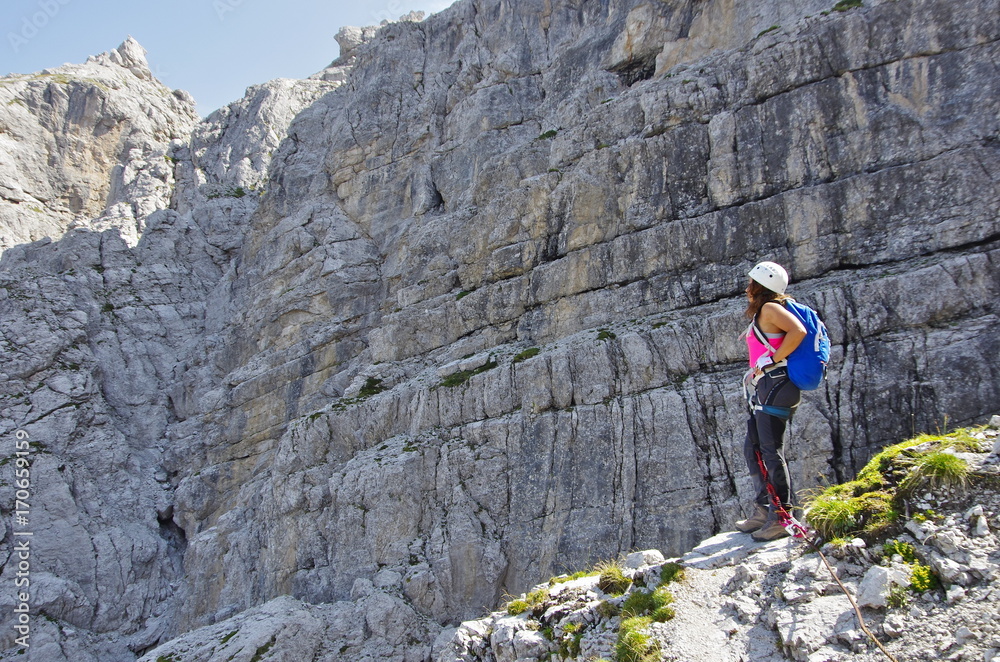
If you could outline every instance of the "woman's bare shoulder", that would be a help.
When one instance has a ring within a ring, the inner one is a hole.
[[[760,317],[765,318],[775,315],[779,315],[786,310],[783,304],[779,301],[771,300],[773,301],[768,301],[763,304],[760,311]]]

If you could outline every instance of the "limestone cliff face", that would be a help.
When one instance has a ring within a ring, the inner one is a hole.
[[[83,232],[7,250],[3,258],[4,434],[21,427],[43,442],[34,478],[53,495],[37,523],[46,614],[93,633],[114,633],[119,657],[290,593],[306,603],[357,602],[327,612],[371,616],[370,586],[393,588],[421,642],[385,641],[378,650],[426,651],[435,630],[557,572],[640,547],[677,553],[738,518],[749,491],[741,454],[742,292],[747,270],[760,259],[789,265],[793,295],[823,311],[835,344],[829,380],[806,397],[790,432],[790,459],[800,489],[850,473],[878,446],[916,430],[980,418],[1000,403],[998,188],[998,6],[995,0],[873,2],[842,13],[815,1],[758,3],[754,12],[727,0],[595,3],[464,0],[422,22],[393,23],[353,44],[349,59],[309,81],[271,82],[205,120],[173,147],[170,207],[143,217],[145,231],[135,247],[112,232]],[[360,659],[367,643],[350,639],[329,659]],[[74,644],[52,627],[51,638],[66,651]],[[87,553],[61,551],[71,535]]]
[[[171,91],[156,80],[149,69],[143,48],[130,37],[118,49],[90,58],[86,64],[64,66],[30,75],[10,75],[0,79],[0,103],[3,107],[0,129],[0,250],[48,236],[58,239],[70,226],[95,229],[118,228],[125,239],[133,245],[142,234],[147,216],[168,206],[174,182],[169,153],[172,141],[186,140],[197,120],[193,100],[185,91]]]

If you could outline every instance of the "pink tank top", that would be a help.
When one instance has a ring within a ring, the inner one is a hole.
[[[757,337],[753,330],[753,324],[752,322],[745,335],[748,348],[749,360],[749,364],[751,367],[755,366],[758,359],[766,353],[773,354],[773,352],[767,352],[767,350]],[[772,348],[776,350],[781,344],[784,338],[785,333],[773,334],[768,334],[764,334]]]

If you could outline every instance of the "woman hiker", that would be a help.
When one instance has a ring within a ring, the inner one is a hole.
[[[783,525],[783,518],[768,490],[769,481],[782,507],[790,514],[793,504],[790,478],[784,456],[784,435],[787,424],[800,401],[800,390],[789,378],[785,360],[808,334],[799,319],[781,304],[789,298],[785,293],[788,283],[788,275],[784,268],[773,262],[760,262],[749,273],[750,281],[745,291],[748,299],[745,315],[752,321],[746,335],[750,368],[744,380],[751,409],[744,446],[744,455],[756,489],[754,514],[734,525],[741,532],[752,532],[753,539],[759,541],[773,540],[789,535]],[[764,345],[762,338],[768,341],[770,348]],[[761,334],[753,332],[755,324]],[[762,474],[761,463],[767,472]]]

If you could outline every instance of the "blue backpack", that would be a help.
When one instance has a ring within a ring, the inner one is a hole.
[[[792,299],[786,299],[781,303],[798,318],[808,332],[799,345],[787,358],[787,367],[790,380],[801,390],[813,390],[818,388],[824,378],[831,351],[831,345],[827,329],[815,310]],[[771,347],[755,322],[752,326],[758,338],[766,347]]]

